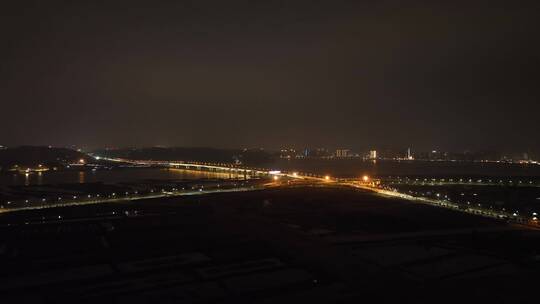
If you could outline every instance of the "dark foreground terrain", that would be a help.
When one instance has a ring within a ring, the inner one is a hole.
[[[488,219],[423,205],[381,197],[359,190],[325,187],[280,188],[250,192],[152,200],[0,214],[0,303],[340,303],[384,302],[403,303],[455,303],[461,301],[512,303],[535,301],[538,297],[535,285],[539,278],[540,258],[540,233]]]

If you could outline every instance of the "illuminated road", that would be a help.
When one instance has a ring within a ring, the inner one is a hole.
[[[465,207],[443,200],[414,196],[396,191],[386,190],[376,186],[366,175],[362,180],[351,181],[340,180],[329,176],[297,172],[290,172],[220,163],[173,161],[134,160],[115,158],[105,158],[95,157],[99,159],[141,166],[157,166],[171,168],[178,168],[190,170],[220,172],[238,175],[242,175],[246,178],[251,177],[269,177],[276,183],[281,179],[296,179],[310,182],[351,187],[371,191],[380,195],[394,197],[414,202],[421,203],[487,217],[507,220],[517,223],[531,225],[538,228],[538,220],[533,221],[523,216],[506,212],[470,207]],[[173,197],[219,193],[251,191],[266,189],[267,185],[259,186],[242,187],[226,189],[218,189],[187,191],[177,191],[154,193],[146,195],[119,197],[109,197],[99,199],[51,203],[34,206],[25,206],[0,209],[0,213],[6,212],[83,205],[122,202],[169,197]],[[484,181],[441,179],[437,182],[435,179],[418,181],[407,178],[397,178],[396,182],[442,184],[469,183],[498,183],[490,180]]]
[[[250,175],[267,176],[271,177],[275,180],[285,177],[287,178],[298,179],[320,183],[320,182],[343,186],[353,187],[374,192],[380,195],[394,197],[414,202],[428,204],[434,206],[446,208],[458,211],[492,218],[508,220],[514,222],[536,226],[538,226],[538,220],[532,221],[528,218],[512,213],[500,211],[477,208],[471,206],[463,207],[445,200],[434,199],[430,198],[413,196],[408,194],[382,189],[371,182],[367,176],[362,180],[352,181],[341,180],[327,176],[297,172],[289,172],[259,168],[244,167],[226,164],[207,163],[199,162],[165,161],[154,161],[115,159],[108,159],[112,161],[124,162],[141,165],[157,165],[171,167],[179,167],[188,169],[203,170],[216,170],[226,172],[235,171]],[[459,178],[453,179],[416,179],[396,177],[393,181],[399,183],[447,185],[459,184],[474,185],[499,185],[503,184],[532,185],[533,181],[510,180],[470,179]]]
[[[96,159],[100,159],[139,166],[156,166],[170,168],[177,168],[189,170],[229,173],[232,175],[242,175],[246,178],[253,177],[269,177],[275,182],[283,178],[301,179],[315,181],[330,181],[329,177],[322,176],[311,174],[300,174],[296,172],[289,173],[261,168],[244,167],[236,165],[198,162],[169,161],[133,160],[114,158],[106,158],[96,157]],[[156,193],[124,196],[113,194],[112,196],[104,197],[94,196],[94,199],[86,198],[79,200],[49,201],[32,205],[18,206],[8,203],[0,209],[0,213],[26,210],[30,210],[96,204],[126,202],[140,200],[168,197],[173,197],[233,192],[253,191],[265,189],[266,185],[258,186],[211,189],[200,189],[192,191],[164,191]]]
[[[277,170],[241,166],[232,164],[200,162],[171,161],[135,160],[116,158],[109,158],[94,156],[97,160],[104,160],[137,166],[155,166],[168,168],[225,173],[232,175],[242,176],[246,179],[252,177],[265,177],[270,178],[274,183],[286,178],[317,182],[335,182],[328,176],[323,176],[314,174],[294,172],[284,172]],[[125,202],[138,200],[151,199],[166,197],[171,197],[233,192],[252,191],[264,189],[267,186],[251,186],[226,189],[201,189],[193,191],[164,191],[157,193],[142,195],[138,195],[122,196],[114,194],[111,196],[92,199],[69,200],[40,203],[35,205],[17,206],[10,204],[1,208],[0,213],[28,210],[85,205],[95,204]]]
[[[244,187],[225,189],[196,190],[192,191],[184,191],[162,192],[146,195],[123,197],[103,198],[99,199],[63,202],[59,202],[43,204],[42,205],[6,208],[0,209],[0,213],[28,210],[33,210],[63,207],[87,205],[95,204],[128,202],[132,201],[152,199],[168,197],[194,196],[199,195],[204,195],[218,193],[227,193],[236,192],[255,191],[265,189],[264,186],[252,186],[248,187]]]
[[[449,186],[453,185],[476,186],[501,186],[505,185],[515,186],[540,187],[540,182],[536,180],[521,178],[508,179],[472,178],[431,178],[397,177],[388,177],[384,179],[385,184],[396,185],[405,185],[428,186]]]
[[[169,168],[177,168],[189,170],[206,171],[229,173],[237,175],[254,176],[260,176],[275,177],[279,178],[284,177],[299,179],[319,181],[326,181],[333,180],[328,176],[298,172],[290,172],[257,167],[259,168],[223,163],[196,162],[182,161],[164,161],[142,160],[134,160],[118,158],[109,158],[97,157],[97,159],[101,159],[116,162],[142,166],[157,166]]]
[[[476,208],[471,206],[466,207],[454,204],[446,200],[442,200],[423,197],[418,197],[394,191],[387,190],[375,187],[362,185],[348,182],[350,183],[340,183],[340,184],[371,191],[383,196],[394,197],[418,203],[428,204],[433,206],[446,208],[465,213],[498,219],[507,220],[511,222],[516,223],[530,227],[538,228],[540,226],[537,220],[532,220],[524,216],[518,215],[514,213],[492,210],[488,210],[480,208]]]

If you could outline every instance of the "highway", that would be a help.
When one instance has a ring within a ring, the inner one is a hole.
[[[464,207],[445,200],[414,196],[396,191],[387,190],[382,188],[367,176],[357,180],[342,180],[325,175],[297,172],[291,172],[262,168],[246,167],[238,165],[219,163],[174,161],[133,160],[117,158],[96,158],[115,162],[136,165],[176,168],[191,170],[221,172],[242,175],[246,178],[251,177],[268,177],[274,182],[278,182],[282,179],[294,179],[332,185],[342,186],[371,191],[383,196],[400,198],[408,201],[446,208],[471,214],[510,221],[521,224],[531,225],[535,227],[539,226],[537,220],[532,221],[528,218],[514,213],[471,207]],[[173,197],[221,193],[251,191],[266,189],[268,185],[261,185],[257,186],[243,187],[225,189],[200,189],[192,191],[165,191],[142,195],[134,195],[123,197],[104,197],[97,199],[85,199],[77,201],[54,202],[32,206],[25,206],[9,207],[0,209],[0,213],[7,212],[82,205],[123,202],[166,197]],[[423,180],[404,178],[396,178],[391,182],[418,184],[426,183],[438,185],[444,185],[460,183],[474,184],[499,183],[489,180],[465,180],[441,179]]]
[[[281,178],[301,179],[318,183],[326,183],[335,185],[346,186],[371,191],[384,196],[395,197],[413,202],[426,204],[450,209],[471,214],[514,222],[538,227],[539,223],[537,219],[532,220],[524,216],[508,212],[478,208],[471,206],[464,207],[445,200],[414,196],[396,191],[392,191],[383,189],[376,183],[367,176],[357,180],[348,180],[335,178],[328,176],[298,172],[290,172],[260,168],[244,167],[236,165],[199,162],[169,161],[151,161],[119,159],[109,159],[107,160],[118,162],[124,162],[141,165],[157,165],[169,167],[202,170],[214,170],[226,172],[232,171],[249,173],[258,176],[268,176],[277,181]],[[432,179],[422,178],[396,177],[384,181],[390,184],[397,183],[439,185],[454,185],[458,184],[475,185],[496,185],[507,184],[535,186],[538,182],[517,180],[503,180],[460,178],[430,178]]]
[[[540,181],[535,179],[515,178],[500,179],[471,177],[463,178],[449,178],[431,177],[433,178],[423,177],[420,178],[414,177],[399,176],[401,177],[388,177],[384,178],[384,183],[392,185],[415,185],[420,186],[424,185],[429,186],[450,186],[455,185],[478,186],[507,186],[540,187]]]
[[[281,178],[282,177],[319,181],[328,181],[335,180],[327,176],[301,172],[290,172],[272,169],[257,167],[251,167],[225,163],[194,162],[186,161],[164,161],[142,160],[134,160],[119,158],[109,158],[100,157],[96,158],[120,163],[125,163],[134,165],[151,166],[157,166],[169,168],[177,168],[191,170],[198,170],[237,174],[248,176],[261,177],[265,176]]]
[[[159,198],[170,197],[193,196],[220,193],[242,192],[247,191],[255,191],[265,189],[265,187],[258,187],[253,186],[249,187],[242,187],[226,189],[209,189],[205,190],[179,191],[167,191],[145,195],[134,195],[123,197],[105,197],[97,199],[83,200],[74,201],[56,202],[31,206],[13,207],[4,208],[0,209],[0,213],[13,212],[18,211],[43,209],[87,205],[109,203],[118,203]]]
[[[445,208],[465,213],[487,217],[501,220],[505,220],[510,222],[528,226],[529,227],[540,228],[540,224],[537,220],[533,220],[527,217],[513,213],[501,211],[478,208],[471,206],[464,207],[443,199],[435,199],[424,197],[418,197],[396,191],[392,191],[375,187],[352,183],[348,182],[349,183],[338,183],[341,185],[346,185],[357,188],[372,191],[382,196],[393,197],[410,201],[412,202],[425,204],[433,206]]]

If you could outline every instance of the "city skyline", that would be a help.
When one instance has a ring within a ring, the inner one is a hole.
[[[176,145],[168,146],[163,145],[145,146],[141,145],[133,146],[121,146],[93,147],[86,145],[35,145],[24,144],[11,146],[0,145],[0,151],[11,148],[22,148],[26,147],[33,148],[45,147],[52,148],[65,148],[81,152],[90,152],[104,150],[117,150],[136,149],[134,150],[159,148],[164,149],[206,149],[239,151],[244,150],[263,150],[270,153],[295,155],[299,157],[326,157],[330,156],[339,158],[358,157],[369,159],[382,158],[394,158],[414,160],[415,156],[423,155],[423,158],[430,158],[426,155],[467,155],[471,156],[488,155],[490,159],[500,158],[501,159],[530,160],[538,156],[538,151],[528,149],[524,150],[508,149],[504,150],[486,149],[480,149],[474,150],[470,149],[456,150],[452,150],[440,149],[435,147],[423,149],[407,146],[397,147],[364,145],[360,148],[353,148],[354,146],[294,146],[267,147],[253,146],[231,147],[205,146],[180,146]]]

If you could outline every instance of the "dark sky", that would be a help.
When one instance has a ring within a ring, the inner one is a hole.
[[[1,30],[0,98],[1,102],[0,145],[35,144],[101,146],[141,146],[154,145],[279,148],[283,146],[370,147],[406,147],[457,150],[471,149],[540,150],[540,114],[540,26],[538,5],[533,1],[447,1],[445,5],[430,1],[204,1],[26,1],[2,7],[0,22]]]

